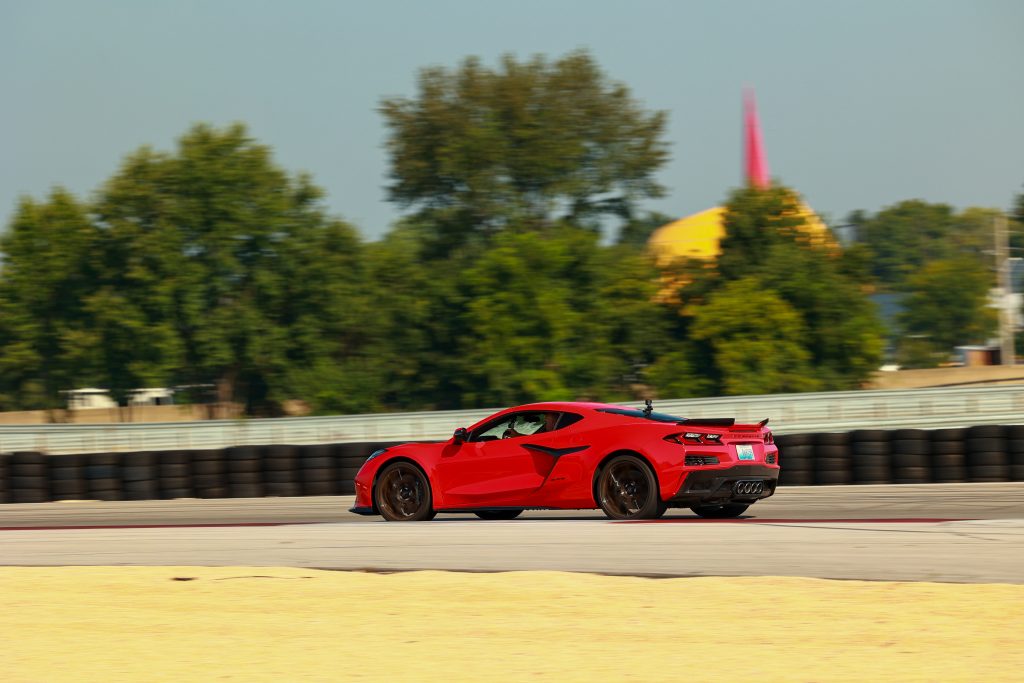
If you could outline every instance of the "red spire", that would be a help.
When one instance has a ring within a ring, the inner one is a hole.
[[[746,88],[744,92],[744,132],[745,154],[745,169],[746,181],[750,186],[760,189],[766,189],[770,183],[767,161],[764,149],[754,95],[752,88]]]

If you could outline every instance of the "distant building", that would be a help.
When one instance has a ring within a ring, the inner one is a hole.
[[[725,207],[714,207],[658,227],[647,243],[660,263],[665,264],[680,258],[694,258],[704,260],[714,260],[720,252],[720,241],[725,235],[724,219]],[[752,91],[746,91],[744,101],[744,124],[745,180],[750,187],[767,188],[770,184],[769,172],[754,97]],[[829,229],[813,210],[801,202],[800,215],[805,221],[808,232],[826,242],[834,242]]]

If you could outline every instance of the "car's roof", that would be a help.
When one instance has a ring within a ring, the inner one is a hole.
[[[618,409],[631,409],[627,406],[594,402],[577,402],[564,401],[560,402],[540,402],[521,405],[508,410],[550,410],[567,411],[583,409],[592,410],[607,409],[611,408]]]

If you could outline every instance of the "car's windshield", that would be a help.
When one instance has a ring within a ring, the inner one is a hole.
[[[681,422],[684,418],[667,414],[655,412],[648,414],[641,410],[635,409],[605,408],[601,408],[597,411],[637,418],[644,418],[659,422],[674,423]]]

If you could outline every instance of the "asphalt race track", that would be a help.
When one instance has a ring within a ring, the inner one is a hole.
[[[743,520],[701,521],[686,510],[675,510],[656,522],[611,522],[598,512],[530,512],[511,522],[485,522],[468,515],[442,515],[430,523],[396,524],[346,513],[352,497],[235,499],[113,502],[88,501],[0,506],[0,565],[169,565],[292,566],[381,571],[424,569],[487,571],[544,569],[655,576],[770,575],[857,579],[1024,583],[1024,483],[974,484],[885,486],[790,487],[752,507]]]

